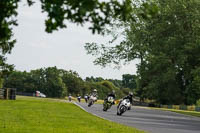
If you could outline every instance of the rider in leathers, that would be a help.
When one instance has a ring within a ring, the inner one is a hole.
[[[128,92],[130,93],[121,100],[120,101],[117,107],[118,108],[121,103],[124,99],[129,99],[130,103],[133,104],[133,93],[132,92]]]
[[[108,99],[108,97],[113,97],[113,99],[115,99],[116,95],[115,96],[115,91],[113,90],[112,92],[108,94],[106,98],[103,100],[107,101]],[[112,105],[113,104],[114,106],[115,102],[113,101]]]
[[[95,88],[90,95],[89,94],[88,99],[92,96],[98,98],[97,90]]]

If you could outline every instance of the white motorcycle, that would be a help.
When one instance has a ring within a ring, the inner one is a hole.
[[[96,97],[92,95],[89,97],[88,106],[89,107],[94,104],[94,102],[98,101],[97,100],[97,97]]]
[[[119,105],[118,106],[117,111],[117,115],[121,115],[128,110],[131,106],[130,100],[128,99],[123,99]]]

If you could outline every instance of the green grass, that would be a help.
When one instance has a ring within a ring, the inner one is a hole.
[[[67,103],[60,100],[52,99],[48,99],[25,97],[17,97],[17,100],[13,101],[9,100],[0,100],[0,133],[144,133],[143,131],[139,131],[136,129],[116,123],[105,120],[92,115],[84,111],[75,105],[71,103]]]
[[[152,109],[156,109],[161,110],[174,112],[183,114],[188,115],[199,117],[200,117],[200,112],[192,111],[180,110],[172,109],[158,108],[150,108]]]

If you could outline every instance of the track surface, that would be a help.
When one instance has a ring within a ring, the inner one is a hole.
[[[127,111],[121,116],[117,116],[116,113],[116,106],[114,106],[109,110],[106,112],[102,111],[102,105],[100,104],[95,104],[88,108],[86,103],[76,103],[88,112],[103,118],[133,127],[146,131],[150,133],[200,133],[200,118],[178,114],[173,112],[157,110],[150,109],[141,107],[137,107],[133,106],[131,110]]]

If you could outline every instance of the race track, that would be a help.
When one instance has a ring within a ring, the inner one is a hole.
[[[138,107],[132,106],[132,109],[119,116],[116,115],[116,106],[114,106],[109,110],[106,112],[102,111],[102,105],[100,104],[95,104],[88,108],[86,103],[78,103],[76,104],[80,106],[88,112],[89,112],[100,117],[102,117],[108,120],[114,121],[123,124],[140,129],[146,131],[150,133],[200,133],[200,118],[179,114],[172,112],[166,111],[156,110],[140,107]]]

